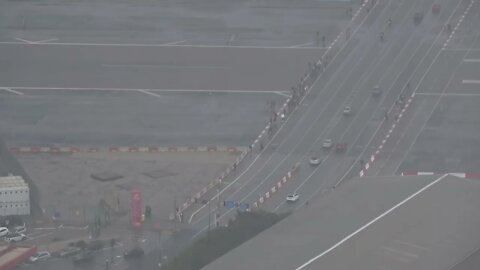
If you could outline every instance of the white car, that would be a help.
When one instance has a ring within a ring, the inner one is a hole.
[[[295,193],[293,194],[288,194],[286,200],[288,202],[294,202],[298,201],[299,197],[299,194]]]
[[[350,106],[346,106],[343,111],[344,116],[345,115],[347,115],[351,114],[351,110],[352,110]]]
[[[50,258],[51,256],[49,252],[45,251],[40,251],[29,257],[30,262],[44,261]]]
[[[309,161],[310,165],[317,165],[321,164],[322,160],[321,158],[315,157],[311,157]]]
[[[26,235],[25,235],[21,233],[12,233],[14,234],[9,234],[6,236],[5,236],[4,240],[9,243],[19,242],[27,239]]]
[[[8,228],[6,227],[0,227],[0,237],[6,236],[6,235],[10,233]]]
[[[332,147],[333,143],[331,139],[325,139],[322,145],[322,146],[324,149],[328,149]]]

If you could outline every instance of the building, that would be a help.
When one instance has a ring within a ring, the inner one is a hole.
[[[398,176],[380,177],[368,177],[353,179],[309,204],[205,267],[203,270],[242,270],[246,269],[279,270],[311,270],[315,269],[344,270],[348,269],[363,270],[468,270],[479,269],[480,255],[480,235],[477,230],[480,226],[480,181],[461,178],[447,174],[438,175],[402,177]]]
[[[30,215],[30,194],[28,185],[21,176],[16,176],[11,175],[4,177],[0,177],[0,216],[21,215]]]

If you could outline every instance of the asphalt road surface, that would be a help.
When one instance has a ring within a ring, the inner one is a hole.
[[[434,1],[401,2],[397,1],[380,1],[370,12],[358,31],[352,29],[352,37],[341,51],[331,62],[326,72],[316,83],[300,107],[287,121],[280,131],[258,156],[251,157],[255,162],[245,164],[243,170],[238,170],[237,177],[227,181],[235,183],[221,194],[221,200],[229,200],[252,203],[269,191],[295,163],[300,162],[301,168],[291,181],[266,201],[260,208],[268,210],[287,211],[299,207],[319,194],[329,191],[333,186],[358,174],[360,170],[359,160],[372,154],[390,126],[391,120],[384,121],[384,112],[393,110],[395,100],[402,94],[409,96],[424,80],[432,65],[436,65],[437,56],[448,37],[443,31],[443,27],[447,22],[453,24],[461,17],[467,6],[457,1],[442,1],[441,14],[433,15],[429,11]],[[331,151],[325,152],[321,150],[321,142],[327,138],[347,143],[349,148],[346,153],[338,155]],[[208,214],[204,207],[193,219],[192,224],[196,230],[205,231],[208,227]],[[302,195],[300,201],[292,205],[285,204],[286,194],[295,191]],[[322,164],[316,167],[309,167],[308,158],[313,155],[324,157]],[[413,22],[413,13],[425,10],[425,19],[416,27]],[[231,210],[219,209],[222,224],[235,213]],[[380,85],[384,92],[380,98],[372,98],[371,91],[375,85]],[[343,108],[347,105],[352,106],[353,114],[347,117],[342,115]],[[384,30],[385,40],[381,43],[379,35]],[[391,27],[386,26],[389,18],[394,22]],[[395,168],[383,173],[394,174]],[[411,86],[407,89],[406,84],[410,81]],[[441,76],[445,71],[440,68]]]

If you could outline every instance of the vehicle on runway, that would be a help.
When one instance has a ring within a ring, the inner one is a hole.
[[[299,199],[299,194],[295,193],[291,194],[288,194],[286,200],[288,202],[297,202]]]
[[[322,148],[326,149],[330,149],[333,145],[333,143],[331,139],[325,139],[322,145]]]
[[[33,263],[33,262],[44,261],[50,258],[51,256],[49,252],[45,251],[40,251],[29,257],[29,261]]]
[[[311,158],[310,156],[309,163],[310,165],[314,166],[318,165],[322,163],[322,159],[321,158],[312,156]]]
[[[414,24],[417,25],[421,23],[423,19],[424,15],[422,12],[415,12],[413,20],[414,20]]]
[[[10,234],[7,234],[9,235],[5,236],[4,240],[9,243],[13,243],[22,241],[27,239],[26,235],[25,235],[21,233],[14,233]]]
[[[347,144],[345,143],[338,143],[335,145],[335,149],[336,153],[341,154],[339,153],[343,153],[345,152],[347,148]]]
[[[346,106],[343,111],[343,114],[347,116],[351,114],[352,111],[351,106]]]
[[[382,93],[382,89],[380,88],[381,87],[377,85],[373,87],[372,94],[375,97],[377,97],[381,95]]]

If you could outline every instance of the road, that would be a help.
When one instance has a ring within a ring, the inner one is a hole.
[[[421,24],[416,27],[413,23],[413,14],[419,10],[428,11],[434,1],[401,2],[397,1],[382,1],[373,8],[363,22],[358,31],[354,31],[350,40],[329,65],[325,74],[314,84],[313,88],[297,111],[290,117],[279,132],[252,163],[243,165],[247,168],[237,171],[238,177],[229,181],[235,183],[221,195],[221,200],[233,200],[252,204],[272,188],[296,162],[301,162],[301,168],[291,181],[263,203],[261,208],[266,210],[287,211],[299,207],[320,193],[326,192],[341,181],[345,181],[360,172],[359,160],[371,155],[384,137],[393,120],[393,116],[384,122],[384,113],[386,109],[392,113],[395,100],[402,94],[409,96],[422,82],[447,38],[442,29],[443,25],[448,22],[453,24],[465,10],[465,6],[457,1],[442,1],[441,14],[433,15],[427,12]],[[341,155],[321,151],[321,141],[326,138],[348,143],[349,147],[347,152]],[[208,214],[204,207],[193,219],[192,225],[201,231],[208,229]],[[298,204],[290,205],[285,204],[285,195],[295,191],[302,195]],[[324,161],[320,166],[312,168],[308,166],[307,159],[313,155],[323,155]],[[381,98],[376,99],[371,96],[371,89],[377,84],[385,90]],[[221,224],[232,217],[235,211],[220,209]],[[346,117],[342,115],[343,107],[348,104],[353,107],[353,115]],[[380,43],[379,34],[383,30],[385,34],[385,41]],[[386,25],[389,18],[394,22],[391,28]],[[410,80],[412,85],[407,90],[406,85]],[[387,172],[393,174],[394,170]]]

